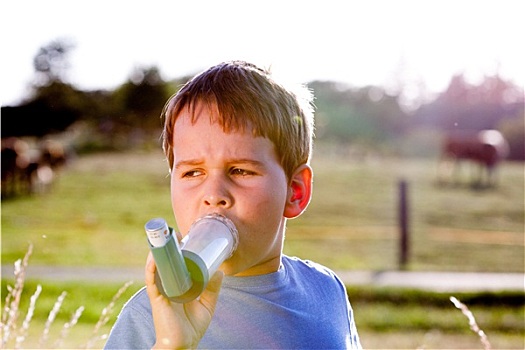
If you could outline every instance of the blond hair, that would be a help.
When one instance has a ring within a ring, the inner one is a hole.
[[[171,169],[173,165],[173,141],[174,127],[176,120],[184,108],[188,108],[193,122],[195,122],[195,107],[199,101],[211,106],[217,106],[219,116],[217,121],[226,133],[251,127],[253,135],[268,138],[274,145],[284,171],[289,179],[293,173],[300,165],[308,163],[311,155],[314,121],[312,103],[312,93],[302,86],[297,92],[287,88],[275,81],[269,72],[245,61],[233,61],[219,64],[197,75],[183,86],[180,91],[171,97],[164,107],[163,114],[165,119],[163,134],[163,149],[168,159]]]

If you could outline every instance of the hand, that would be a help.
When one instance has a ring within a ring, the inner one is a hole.
[[[213,316],[221,285],[223,276],[222,272],[218,271],[213,275],[204,291],[200,296],[200,298],[184,304],[172,302],[160,293],[155,283],[155,276],[156,266],[152,255],[150,251],[146,264],[145,273],[146,290],[151,304],[154,324],[156,335],[156,343],[153,348],[160,349],[167,349],[196,348],[200,340],[206,331],[210,323]]]

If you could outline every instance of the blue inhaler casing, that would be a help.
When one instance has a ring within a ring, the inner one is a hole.
[[[238,233],[232,221],[219,214],[210,214],[196,220],[191,226],[189,231],[180,244],[173,229],[169,227],[164,219],[160,218],[152,219],[146,223],[145,228],[148,239],[149,246],[157,267],[155,281],[160,292],[172,301],[182,303],[188,302],[197,298],[206,287],[210,279],[222,263],[232,256],[238,245]]]

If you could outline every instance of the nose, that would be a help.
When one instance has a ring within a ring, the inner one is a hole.
[[[232,204],[232,198],[228,190],[226,180],[221,176],[210,176],[207,180],[207,186],[205,186],[205,190],[203,198],[203,204],[208,207],[229,208]]]
[[[205,196],[204,203],[206,206],[219,207],[227,207],[229,206],[229,202],[226,198],[226,197],[218,195],[209,194]]]

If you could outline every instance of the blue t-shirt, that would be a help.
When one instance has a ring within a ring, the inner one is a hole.
[[[353,316],[344,285],[332,271],[318,264],[294,258],[283,256],[280,269],[276,273],[247,277],[239,277],[225,276],[222,285],[215,313],[207,331],[199,344],[199,348],[240,349],[262,348],[267,349],[336,349],[361,348]],[[149,300],[144,288],[130,299],[121,312],[111,332],[105,348],[110,349],[151,348],[155,342],[155,333]]]

